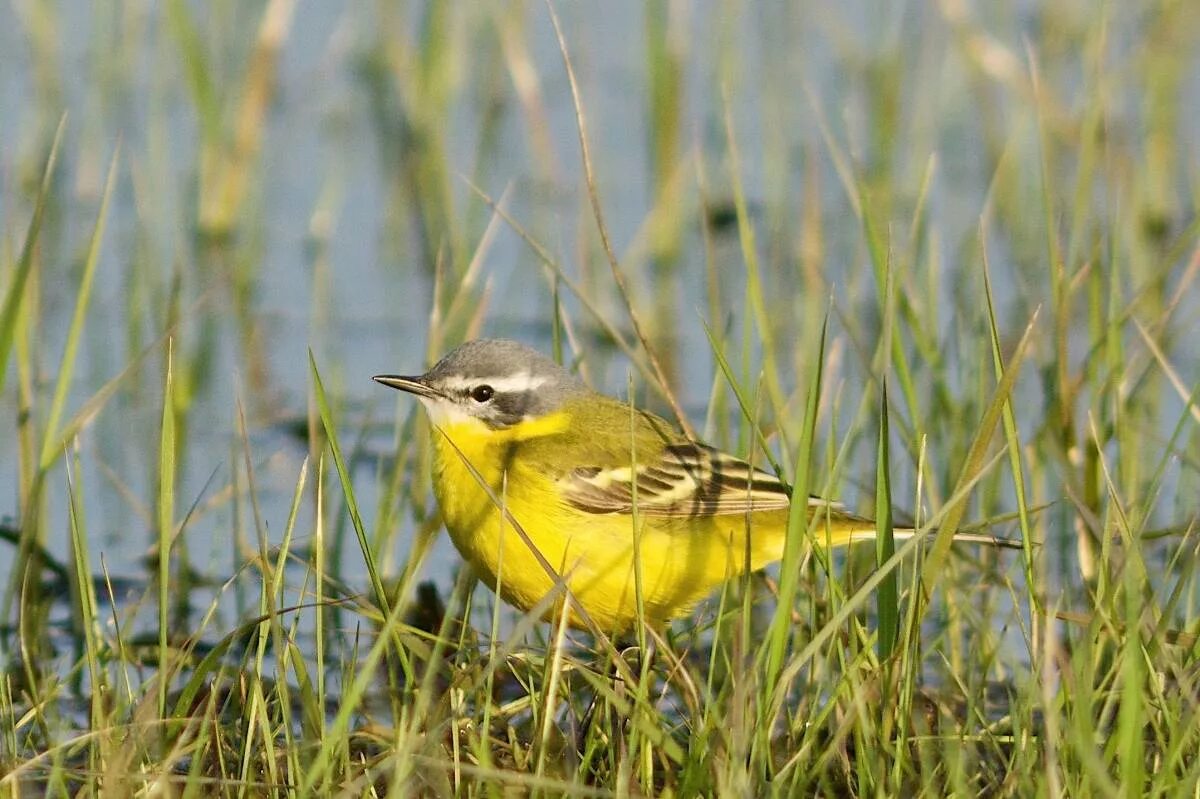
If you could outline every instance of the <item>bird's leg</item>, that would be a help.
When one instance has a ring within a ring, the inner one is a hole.
[[[640,679],[642,674],[646,673],[651,666],[655,649],[655,640],[649,637],[644,656],[635,643],[625,642],[618,643],[617,656],[624,660],[632,653],[637,653],[637,659],[630,669],[636,679]],[[595,719],[596,710],[600,702],[600,691],[593,691],[591,699],[582,719],[577,733],[576,750],[583,755],[588,734]],[[607,662],[605,677],[613,683],[613,692],[616,697],[622,698],[626,696],[626,682],[614,659]]]
[[[594,721],[597,708],[600,702],[601,693],[598,689],[592,691],[592,695],[587,708],[582,718],[576,734],[576,749],[580,756],[584,756],[588,734]],[[619,681],[619,671],[614,660],[608,659],[605,665],[605,678],[615,683]]]

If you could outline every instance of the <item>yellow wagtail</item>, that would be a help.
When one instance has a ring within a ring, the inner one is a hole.
[[[783,558],[791,491],[778,478],[738,458],[686,438],[665,420],[595,391],[546,356],[517,342],[479,339],[459,346],[421,376],[378,375],[378,383],[414,394],[422,402],[434,427],[433,487],[446,527],[457,549],[491,588],[522,611],[534,607],[555,589],[557,576],[568,586],[573,599],[604,632],[623,633],[637,623],[634,538],[638,539],[644,621],[658,625],[686,613],[725,580]],[[813,540],[839,546],[876,536],[875,521],[847,512],[841,505],[814,496],[807,499],[809,519],[816,519]],[[960,535],[956,538],[983,543],[1012,544],[987,535]],[[913,535],[913,530],[896,529],[897,539]],[[571,622],[582,627],[581,617],[572,613]]]

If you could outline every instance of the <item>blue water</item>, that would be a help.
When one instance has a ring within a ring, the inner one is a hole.
[[[120,171],[68,414],[125,366],[136,350],[163,335],[165,298],[179,273],[185,314],[176,342],[187,362],[205,345],[212,360],[189,411],[176,514],[198,505],[185,533],[187,557],[200,573],[224,580],[257,545],[237,424],[238,402],[246,407],[256,492],[269,540],[278,542],[306,447],[284,428],[304,417],[310,389],[308,353],[311,348],[337,408],[342,445],[352,446],[366,428],[354,483],[370,528],[376,508],[376,466],[390,456],[397,397],[368,379],[377,372],[419,372],[426,364],[425,334],[434,284],[421,258],[410,215],[393,209],[394,181],[379,138],[361,64],[386,41],[411,58],[413,30],[392,29],[365,6],[301,2],[281,51],[275,88],[238,238],[213,257],[194,235],[199,132],[175,40],[158,4],[127,4],[116,18],[97,18],[98,5],[68,1],[51,14],[52,36],[41,45],[32,9],[0,28],[0,211],[9,262],[22,240],[42,154],[61,112],[69,116],[41,264],[41,322],[35,342],[39,407],[47,407],[108,160],[120,141]],[[940,325],[953,357],[970,360],[980,353],[955,351],[959,296],[978,297],[970,270],[960,271],[990,183],[976,90],[935,9],[865,2],[811,7],[703,2],[685,10],[678,34],[686,45],[683,143],[703,153],[716,201],[729,202],[721,86],[739,139],[742,175],[767,266],[772,291],[795,292],[797,253],[777,251],[809,200],[820,204],[825,225],[825,275],[844,314],[875,313],[863,238],[817,121],[820,108],[840,149],[868,162],[876,158],[869,93],[853,65],[898,42],[906,77],[893,170],[914,191],[933,151],[939,160],[928,211],[939,227],[946,270]],[[444,140],[452,164],[497,198],[510,190],[506,206],[574,277],[587,271],[592,286],[608,284],[583,186],[574,113],[558,48],[544,5],[525,7],[525,40],[544,103],[548,151],[537,150],[524,112],[495,49],[490,16],[457,8],[452,14],[462,38],[448,79],[459,83]],[[642,5],[632,0],[593,7],[563,3],[560,12],[583,92],[600,195],[615,248],[624,256],[652,207]],[[138,582],[148,576],[143,559],[152,541],[163,365],[157,352],[81,435],[75,481],[86,511],[93,568]],[[544,270],[518,236],[501,224],[481,272],[489,290],[483,331],[547,346],[552,305]],[[685,233],[677,295],[676,381],[693,419],[704,419],[714,367],[701,322],[707,318],[703,245],[693,210]],[[192,4],[220,92],[233,92],[260,11],[227,5],[214,20]],[[1012,244],[998,235],[991,263],[1009,346],[1026,322]],[[59,464],[47,478],[46,548],[60,562],[68,558],[66,474]],[[248,357],[221,257],[255,273],[251,319],[261,364]],[[736,342],[740,342],[742,265],[736,236],[725,233],[715,241]],[[624,394],[630,365],[590,337],[589,363],[597,388]],[[503,101],[493,159],[476,171],[484,90],[495,79]],[[995,36],[1019,56],[1024,35],[1036,33],[1036,4],[1023,4],[1011,18],[997,12]],[[0,457],[0,517],[18,521],[17,460],[11,445]],[[1194,77],[1183,86],[1181,147],[1198,140],[1200,86]],[[459,561],[443,536],[427,562],[426,575],[446,589]],[[488,217],[464,180],[450,179],[455,216],[463,223]],[[1018,416],[1024,430],[1041,420],[1043,396],[1032,379],[1018,389]],[[11,364],[0,404],[0,431],[17,429],[17,372]],[[1014,156],[1036,165],[1036,140],[1028,122],[1012,124]],[[1196,334],[1199,301],[1193,289],[1176,315],[1183,340]],[[344,579],[366,587],[352,535],[346,535]],[[1200,379],[1195,346],[1173,350],[1186,381]],[[626,334],[630,326],[612,292],[604,288],[601,309]],[[134,284],[149,292],[144,318],[129,319],[127,299]],[[385,560],[395,570],[406,558],[412,532],[405,528]],[[328,244],[315,268],[311,236],[317,208]],[[804,194],[808,159],[819,164],[820,185],[812,195]],[[311,506],[305,502],[296,534],[303,543],[311,536]],[[788,390],[804,380],[790,355],[783,369]],[[588,333],[591,320],[569,296],[564,306]],[[836,346],[853,381],[858,366],[843,339]],[[897,229],[905,236],[912,198],[898,203]],[[851,382],[839,425],[844,430],[857,397]],[[1183,406],[1167,400],[1163,424],[1169,431]],[[255,602],[252,594],[223,609],[235,618]],[[228,489],[236,468],[242,500],[236,514]],[[995,111],[1016,116],[1025,112],[1010,99]],[[863,481],[846,480],[846,495],[854,501]],[[7,585],[8,548],[3,549],[0,578]],[[634,290],[643,300],[650,287],[635,278]],[[911,494],[911,473],[897,483]]]

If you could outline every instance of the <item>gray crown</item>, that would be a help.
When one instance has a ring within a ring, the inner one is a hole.
[[[512,424],[527,416],[538,416],[556,409],[569,399],[590,393],[590,389],[577,377],[537,350],[515,341],[499,339],[479,339],[466,342],[447,354],[421,378],[430,387],[437,387],[447,381],[465,379],[485,384],[524,374],[545,380],[534,389],[526,391],[497,391],[489,413],[479,415],[501,426]]]

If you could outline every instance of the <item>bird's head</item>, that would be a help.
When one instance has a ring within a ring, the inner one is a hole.
[[[569,399],[588,393],[587,387],[576,377],[547,357],[529,347],[514,341],[495,339],[480,339],[466,342],[446,355],[426,373],[418,376],[376,375],[373,379],[381,384],[413,394],[422,402],[435,426],[444,427],[465,424],[482,424],[492,429],[501,429],[555,412]]]

